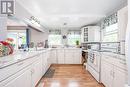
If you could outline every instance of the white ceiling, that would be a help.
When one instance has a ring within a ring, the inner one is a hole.
[[[46,26],[50,28],[70,27],[80,27],[84,25],[93,24],[97,22],[107,15],[108,14],[118,9],[122,6],[127,3],[127,0],[17,0],[18,2],[19,3],[29,11],[32,15],[36,17],[41,21],[42,25]],[[65,26],[62,24],[67,23],[67,25]]]

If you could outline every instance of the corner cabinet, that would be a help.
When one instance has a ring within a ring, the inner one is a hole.
[[[93,42],[99,42],[100,40],[100,27],[98,26],[87,26],[82,28],[81,29],[81,41],[82,43]]]

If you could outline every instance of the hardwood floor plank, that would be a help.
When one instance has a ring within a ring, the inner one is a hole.
[[[104,87],[104,86],[100,84],[93,78],[89,72],[84,69],[81,65],[53,65],[49,68],[51,68],[55,69],[55,72],[53,77],[51,78],[43,77],[38,86],[36,87]]]

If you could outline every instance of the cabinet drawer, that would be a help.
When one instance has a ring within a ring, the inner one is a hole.
[[[5,67],[1,69],[0,70],[0,82],[6,79],[15,74],[19,71],[23,69],[24,68],[29,65],[39,57],[35,58],[32,58],[22,61],[19,60],[18,63]]]
[[[0,82],[0,87],[14,87],[15,86],[15,87],[20,87],[21,85],[22,87],[31,87],[31,66],[29,66],[17,72],[15,75],[13,75],[8,78],[5,80],[4,81]],[[28,72],[26,73],[26,72]],[[27,79],[25,80],[25,79]],[[22,83],[20,84],[20,83]],[[23,75],[24,74],[24,75]],[[19,81],[19,82],[18,82]],[[23,84],[24,83],[24,84]],[[22,84],[22,85],[21,84]],[[19,85],[19,86],[18,85]]]

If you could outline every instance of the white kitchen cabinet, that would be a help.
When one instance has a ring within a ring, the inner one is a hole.
[[[53,49],[52,48],[51,52],[50,56],[51,55],[52,64],[57,64],[58,63],[57,60],[57,50]]]
[[[100,40],[100,27],[98,26],[87,26],[82,28],[81,29],[81,41],[82,43],[91,42],[99,42]]]
[[[88,27],[85,27],[81,28],[81,42],[83,43],[88,42]]]
[[[41,55],[37,55],[39,56],[35,56],[41,58],[39,59],[35,62],[32,64],[31,77],[32,75],[32,87],[35,87],[39,80],[41,79],[42,75],[42,64]]]
[[[127,73],[123,70],[117,67],[114,67],[114,80],[113,84],[114,82],[113,87],[124,87],[124,84],[126,84],[127,79],[126,75],[127,77]]]
[[[100,27],[98,26],[89,26],[88,33],[88,42],[99,42],[100,40]]]
[[[107,87],[113,87],[113,66],[110,64],[104,61],[102,61],[102,66],[101,77],[102,75],[101,79],[102,83]]]
[[[28,68],[25,71],[21,71],[17,73],[15,76],[17,76],[16,78],[13,79],[4,86],[0,86],[0,87],[31,87],[31,70]],[[21,72],[23,72],[21,73]],[[18,76],[17,75],[18,75]],[[13,78],[13,77],[12,77]]]
[[[73,50],[65,49],[65,54],[64,58],[65,60],[65,64],[74,64],[74,54]]]
[[[120,9],[117,14],[118,16],[118,39],[120,43],[120,50],[121,54],[125,54],[125,42],[126,32],[128,20],[128,7],[123,7],[125,8]]]
[[[42,75],[44,75],[47,69],[46,66],[47,68],[47,60],[45,55],[45,51],[43,54],[42,52]]]
[[[38,82],[42,77],[45,73],[49,67],[51,63],[50,60],[50,51],[52,50],[47,50],[47,51],[39,53],[34,56],[30,57],[29,58],[24,60],[19,60],[21,61],[15,64],[13,64],[9,66],[5,67],[1,69],[0,70],[1,70],[0,75],[2,75],[2,77],[0,79],[0,87],[35,87]]]
[[[57,49],[57,52],[58,64],[64,64],[65,60],[64,59],[64,49]]]
[[[82,54],[81,56],[82,52],[82,51],[78,49],[79,50],[74,50],[74,54],[73,52],[74,55],[73,60],[73,64],[81,64],[81,60]]]
[[[52,59],[50,55],[51,54],[51,50],[49,50],[46,52],[47,62],[47,68],[49,68],[52,62]]]
[[[118,16],[118,22],[119,36],[119,41],[123,41],[122,40],[124,41],[125,40],[125,36],[127,27],[128,17],[128,7],[123,7],[125,8],[120,9],[117,14]]]
[[[126,85],[127,77],[127,72],[124,67],[124,65],[122,65],[121,60],[114,58],[114,56],[112,57],[112,55],[107,56],[109,55],[102,55],[101,66],[101,81],[105,86],[106,87],[124,87],[125,83]],[[117,56],[115,56],[115,57],[119,57]]]
[[[57,52],[58,62],[60,64],[81,64],[81,49],[73,49],[69,48],[71,49],[67,48],[69,49],[65,49],[59,50],[58,48]]]

